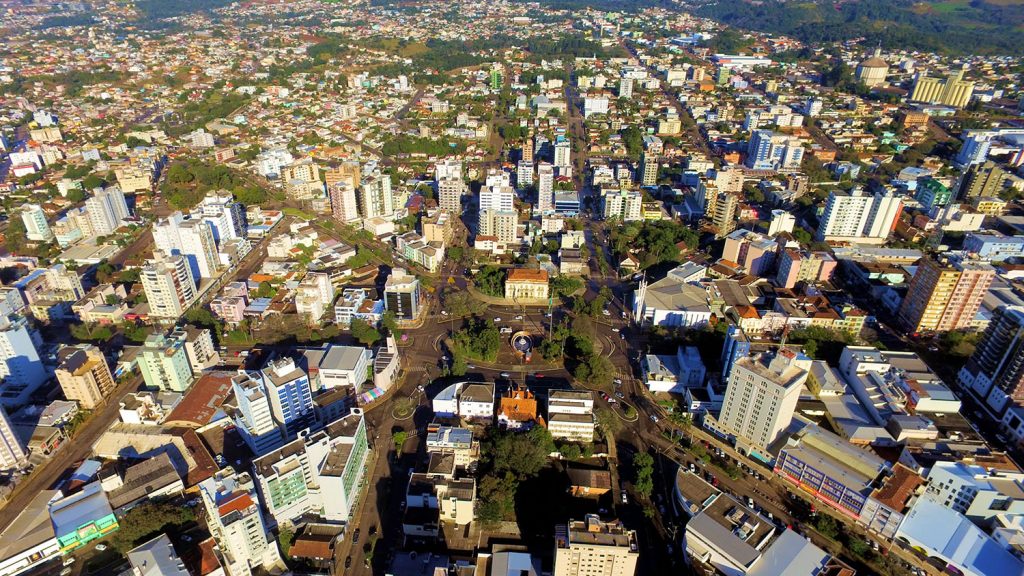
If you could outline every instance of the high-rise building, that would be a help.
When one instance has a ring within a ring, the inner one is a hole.
[[[723,238],[732,232],[736,227],[736,214],[738,206],[738,197],[734,194],[724,192],[720,192],[717,197],[715,202],[714,209],[711,215],[712,223],[716,230],[716,238]]]
[[[1024,307],[1002,306],[995,309],[983,336],[971,357],[959,373],[958,378],[961,386],[973,393],[999,414],[1011,403],[1024,403]]]
[[[178,231],[180,243],[179,251],[188,261],[190,269],[194,279],[214,277],[220,268],[220,262],[217,251],[217,245],[210,224],[204,220],[187,220],[178,224]]]
[[[536,212],[543,215],[553,211],[554,193],[554,169],[552,165],[542,162],[537,166],[537,203],[535,209]]]
[[[266,570],[282,564],[279,551],[262,517],[254,484],[248,472],[236,473],[231,467],[217,471],[214,476],[204,480],[198,485],[206,513],[207,526],[218,545],[221,556],[226,563],[227,575],[250,575],[254,568]]]
[[[985,162],[991,149],[996,133],[993,131],[973,130],[965,131],[964,141],[954,160],[955,165],[962,167],[968,166]]]
[[[533,163],[525,160],[520,160],[517,165],[516,179],[516,183],[519,188],[524,188],[534,183],[534,168]]]
[[[535,147],[533,137],[528,136],[524,141],[521,151],[521,160],[532,163],[534,160],[534,151]]]
[[[518,215],[515,211],[506,211],[486,210],[480,216],[478,223],[478,232],[477,237],[493,238],[495,243],[506,250],[517,243],[519,238]]]
[[[462,180],[463,176],[462,164],[461,161],[453,159],[446,159],[435,164],[435,180],[438,181],[451,179]]]
[[[440,208],[454,215],[462,214],[462,198],[466,190],[465,182],[462,179],[446,178],[437,181],[438,193],[438,203]]]
[[[290,440],[296,437],[299,432],[314,425],[315,421],[310,380],[308,374],[290,358],[281,358],[272,362],[261,371],[263,386],[269,400],[272,415],[282,431],[285,438]]]
[[[215,241],[219,247],[224,241],[228,240],[245,238],[247,226],[244,206],[240,203],[235,201],[230,192],[209,192],[192,213],[192,218],[204,221],[209,225]]]
[[[893,229],[902,209],[902,200],[887,189],[880,189],[873,195],[867,195],[862,189],[856,188],[849,191],[837,190],[830,192],[817,233],[818,240],[849,240],[864,239],[885,240]]]
[[[621,78],[618,91],[618,98],[631,98],[633,93],[633,78]]]
[[[971,166],[961,180],[958,192],[959,199],[968,199],[978,197],[990,197],[997,196],[1002,192],[1010,178],[1010,174],[992,161],[986,161],[983,163]]]
[[[34,241],[46,242],[53,239],[54,235],[48,224],[46,216],[41,206],[34,204],[28,204],[23,206],[21,213],[21,217],[26,230],[26,236],[29,240]]]
[[[995,269],[987,263],[972,262],[947,254],[937,258],[925,257],[919,263],[898,312],[898,317],[904,328],[911,332],[934,331],[947,331],[972,327],[981,304],[995,276]]]
[[[642,220],[642,195],[637,191],[605,189],[601,191],[602,213],[604,219],[618,219],[623,222],[639,221]]]
[[[357,197],[357,203],[360,216],[364,219],[379,217],[387,218],[394,215],[394,201],[392,193],[390,176],[376,171],[363,179]]]
[[[347,415],[326,425],[324,429],[305,437],[301,437],[253,461],[256,484],[263,503],[268,513],[278,525],[295,523],[304,515],[318,516],[328,522],[347,522],[366,476],[365,466],[369,452],[362,410],[354,409]]]
[[[142,268],[140,279],[150,308],[150,315],[156,318],[167,319],[180,317],[197,297],[196,284],[185,256],[177,255],[150,261]]]
[[[127,205],[121,189],[117,186],[110,186],[106,188],[93,190],[93,196],[87,199],[85,204],[93,234],[98,236],[109,235],[122,225],[123,220],[129,216]]]
[[[325,173],[325,184],[329,187],[338,183],[345,183],[353,189],[358,189],[362,181],[362,175],[361,168],[358,162],[345,162],[335,168],[328,169]]]
[[[755,130],[752,134],[748,147],[746,162],[747,167],[759,170],[774,170],[783,171],[800,170],[804,150],[798,138],[766,130]]]
[[[910,101],[924,102],[932,104],[939,104],[959,108],[965,107],[970,101],[973,94],[974,82],[963,80],[965,68],[961,68],[952,73],[949,77],[941,79],[927,76],[925,72],[919,72],[910,96]]]
[[[300,316],[307,316],[311,322],[319,322],[334,299],[334,290],[329,274],[322,272],[309,272],[298,286],[295,299],[296,311]]]
[[[238,409],[235,415],[235,421],[243,439],[256,456],[266,454],[281,447],[284,443],[282,431],[274,417],[262,382],[259,377],[248,374],[240,374],[232,378],[232,392],[236,400]]]
[[[571,168],[572,164],[571,153],[571,142],[567,139],[562,139],[557,141],[554,147],[553,163],[561,175],[563,168]]]
[[[309,375],[289,357],[283,357],[271,363],[258,374],[242,374],[232,379],[232,386],[237,402],[236,422],[244,439],[256,455],[263,455],[279,448],[286,442],[295,439],[300,432],[315,425],[315,416]]]
[[[56,376],[67,399],[78,401],[81,408],[91,410],[103,402],[114,391],[115,383],[103,353],[94,345],[85,345],[61,351],[62,361],[56,370]]]
[[[148,335],[138,354],[138,363],[147,387],[176,392],[185,392],[192,382],[194,373],[189,361],[184,338],[169,337],[159,333]]]
[[[773,443],[790,424],[803,385],[807,378],[812,361],[802,354],[788,348],[782,348],[769,360],[762,357],[741,357],[732,364],[723,406],[717,422],[724,432],[736,437],[738,450],[745,445],[750,449],[760,452]]]
[[[769,226],[767,236],[773,237],[783,232],[793,233],[796,221],[794,216],[786,210],[780,209],[773,209],[772,216]]]
[[[27,461],[28,457],[28,453],[13,428],[8,417],[6,409],[0,405],[0,470],[11,470],[23,466]]]
[[[838,264],[835,258],[829,252],[809,252],[788,248],[783,250],[780,255],[776,277],[776,284],[783,288],[791,289],[801,282],[806,282],[812,284],[826,282],[830,280]]]
[[[938,180],[930,177],[918,179],[917,188],[915,198],[921,205],[929,213],[932,209],[942,207],[948,204],[952,196],[951,190]]]
[[[49,378],[37,351],[36,344],[29,330],[26,318],[18,316],[1,316],[0,321],[0,382],[5,396],[10,394],[12,400],[19,398],[27,398],[31,393],[42,385]]]
[[[328,186],[328,190],[332,212],[332,217],[337,221],[341,223],[348,223],[358,221],[360,218],[357,201],[356,190],[352,185],[345,181],[339,181]]]
[[[385,309],[394,312],[397,318],[403,320],[411,320],[417,318],[420,312],[422,295],[419,280],[414,275],[408,274],[403,268],[395,268],[387,279],[385,285]]]
[[[555,529],[555,555],[553,576],[631,576],[635,575],[639,554],[639,547],[636,532],[625,528],[621,521],[603,521],[596,515],[587,515],[583,521],[570,520],[566,525],[557,525]]]
[[[645,152],[642,158],[642,171],[641,184],[645,186],[652,186],[656,185],[659,172],[659,160],[656,155]]]

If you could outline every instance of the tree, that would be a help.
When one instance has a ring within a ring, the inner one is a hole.
[[[256,295],[259,298],[271,298],[276,294],[276,290],[272,284],[268,281],[264,281],[259,284],[257,288]]]
[[[487,295],[497,297],[502,297],[504,293],[505,274],[503,269],[489,265],[484,267],[473,277],[473,281],[478,290]]]
[[[124,514],[120,520],[118,530],[113,534],[110,544],[123,555],[139,544],[163,532],[178,532],[187,525],[196,520],[191,508],[164,503],[147,502],[135,507]]]
[[[633,459],[633,463],[636,480],[634,486],[635,492],[644,499],[648,499],[653,489],[653,480],[652,478],[654,461],[652,456],[645,452],[638,452]]]
[[[486,463],[499,475],[511,473],[521,480],[535,476],[548,464],[548,455],[556,450],[549,431],[544,426],[536,426],[525,434],[504,430],[493,429],[485,442]]]
[[[830,516],[826,514],[820,514],[815,522],[815,529],[822,535],[831,540],[836,540],[839,534],[839,527],[836,521]]]
[[[290,528],[286,527],[279,528],[278,538],[278,542],[282,553],[286,559],[290,559],[290,549],[295,539],[295,534]]]
[[[398,326],[396,314],[393,310],[388,310],[382,315],[381,325],[387,330],[390,335],[397,337],[401,335],[401,331]]]
[[[357,318],[353,318],[350,324],[350,330],[354,338],[365,346],[371,346],[382,338],[381,334],[364,320]]]
[[[395,432],[392,436],[396,454],[396,457],[401,455],[403,450],[404,445],[408,437],[408,433],[404,430],[400,430]]]

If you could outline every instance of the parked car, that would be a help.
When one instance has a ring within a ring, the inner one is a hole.
[[[510,374],[506,372],[503,372],[499,375],[503,378],[509,378],[510,376]]]
[[[651,418],[652,422],[656,423],[660,420],[659,419],[656,415],[651,414],[653,415],[650,415],[650,420]]]
[[[498,317],[497,317],[495,318],[494,318],[493,322],[497,323],[502,321],[502,318]]]
[[[624,491],[622,491],[621,495],[621,499],[623,504],[628,504],[628,500],[627,493]]]
[[[358,543],[360,535],[360,529],[356,528],[353,534],[353,543]]]
[[[516,320],[522,320],[525,318],[521,315],[518,315],[513,318]]]
[[[601,311],[604,316],[609,316],[611,315],[609,311],[607,309],[605,309]]]

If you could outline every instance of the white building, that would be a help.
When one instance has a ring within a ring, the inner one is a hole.
[[[147,298],[151,316],[163,319],[179,318],[197,297],[196,284],[185,256],[178,255],[150,261],[142,269],[140,279]]]
[[[395,211],[390,176],[376,171],[363,179],[356,197],[360,215],[364,219],[378,217],[389,218],[394,216]]]
[[[593,393],[589,391],[553,390],[549,394],[547,406],[548,416],[547,425],[552,437],[578,442],[587,443],[593,442],[595,423],[593,412],[594,404]]]
[[[835,190],[830,192],[817,233],[818,240],[841,240],[880,241],[888,237],[902,209],[902,200],[888,190],[879,190],[872,196],[859,189],[848,191]]]
[[[109,235],[122,225],[123,220],[129,216],[127,205],[123,194],[118,186],[110,186],[103,189],[97,189],[93,191],[93,196],[86,200],[85,205],[92,233],[98,236]]]
[[[754,130],[748,145],[748,153],[746,161],[747,167],[758,170],[777,170],[781,171],[800,170],[804,150],[799,139],[784,134],[776,133],[766,130]]]
[[[348,522],[366,475],[366,464],[369,454],[365,424],[361,410],[354,409],[348,415],[326,425],[324,429],[293,441],[276,450],[253,461],[256,484],[263,504],[276,524],[293,524],[305,514],[312,514],[334,523]]]
[[[235,201],[230,192],[209,192],[192,212],[192,217],[201,219],[209,224],[215,240],[219,246],[226,240],[246,238],[246,230],[247,226],[244,208],[241,204]]]
[[[19,468],[25,465],[28,457],[28,453],[26,449],[22,444],[20,439],[14,430],[8,417],[6,409],[0,406],[0,470],[11,470]]]
[[[537,191],[538,197],[535,212],[539,214],[547,214],[553,212],[554,208],[554,167],[546,162],[541,162],[537,168]]]
[[[1024,473],[1016,473],[986,469],[981,466],[957,462],[939,461],[934,463],[928,474],[923,498],[928,498],[963,515],[977,524],[986,525],[999,514],[1017,516],[1024,514],[1024,498],[1021,487],[1024,483]]]
[[[297,289],[295,301],[297,314],[308,317],[311,322],[319,322],[333,301],[334,291],[331,279],[329,274],[320,272],[309,272],[299,285]]]
[[[603,219],[617,219],[623,222],[639,221],[643,219],[642,212],[642,196],[640,192],[627,190],[610,190],[606,189],[601,191],[602,211]]]
[[[227,573],[232,576],[249,575],[254,568],[268,569],[282,564],[279,551],[262,517],[253,481],[248,472],[236,473],[230,467],[199,483],[199,490],[206,512],[207,526],[218,544],[223,558],[226,562]]]
[[[772,444],[790,424],[804,383],[807,378],[812,361],[804,355],[789,348],[782,348],[770,360],[747,357],[736,360],[731,370],[722,410],[718,419],[722,431],[736,437],[738,450],[748,449],[760,451]]]
[[[26,318],[17,316],[1,316],[0,322],[0,389],[3,393],[1,403],[5,405],[23,404],[33,392],[50,378],[39,356],[34,339],[29,330]]]
[[[152,228],[155,250],[165,255],[181,255],[187,260],[193,279],[214,277],[220,266],[216,243],[212,228],[207,221],[198,219],[185,219],[184,215],[179,211],[155,223]]]
[[[772,216],[767,235],[773,237],[783,232],[787,232],[792,233],[794,229],[796,221],[794,216],[785,210],[779,209],[773,209]]]
[[[372,352],[368,349],[360,347],[335,345],[330,345],[320,360],[318,368],[320,388],[326,390],[338,387],[348,386],[358,389],[368,378],[368,369],[372,364]]]
[[[22,207],[21,216],[22,220],[26,229],[26,237],[32,241],[37,241],[46,242],[53,239],[54,235],[49,226],[44,212],[40,206],[36,204],[28,204]]]
[[[680,346],[674,356],[647,354],[641,359],[641,367],[644,377],[644,383],[651,392],[683,393],[689,388],[701,388],[705,385],[706,373],[706,368],[695,346]]]

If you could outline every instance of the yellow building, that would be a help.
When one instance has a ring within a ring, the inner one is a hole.
[[[992,197],[981,196],[971,199],[978,213],[993,216],[1001,216],[1006,212],[1007,206],[1007,202],[997,197]]]
[[[957,108],[963,108],[968,104],[973,93],[974,83],[963,79],[964,69],[960,69],[947,78],[940,79],[926,76],[923,72],[919,75],[914,85],[910,99],[912,101],[924,102],[932,104],[940,104]]]
[[[921,260],[898,312],[898,318],[905,329],[915,332],[936,331],[946,331],[973,327],[976,315],[995,275],[994,267],[984,263],[957,261],[943,256],[938,260],[928,257]]]
[[[115,383],[102,352],[94,346],[88,344],[84,347],[75,349],[64,356],[62,361],[55,373],[67,400],[77,400],[83,409],[92,409],[101,404],[106,397],[114,391]]]
[[[549,295],[548,273],[544,270],[524,269],[513,269],[508,272],[505,287],[505,298],[509,300],[536,300],[547,299]]]

